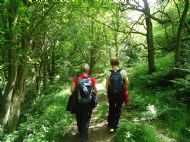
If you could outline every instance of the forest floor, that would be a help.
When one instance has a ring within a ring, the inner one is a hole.
[[[89,142],[114,142],[114,137],[116,133],[114,132],[110,132],[107,126],[107,112],[102,114],[104,115],[100,117],[99,116],[100,112],[99,111],[102,104],[106,104],[106,105],[108,108],[107,99],[105,93],[104,85],[102,83],[98,83],[97,86],[99,91],[98,94],[99,94],[98,101],[98,105],[93,111],[90,124],[89,131]],[[65,142],[80,142],[80,138],[78,133],[76,121],[75,123],[71,125],[70,129],[69,129],[67,134],[62,137],[62,140]],[[136,113],[139,113],[134,110],[127,109],[128,112],[121,115],[121,122],[126,120],[126,119],[130,121],[135,121],[137,117]],[[161,140],[161,142],[176,142],[175,140],[171,138],[166,135],[163,134],[165,133],[161,131],[163,130],[158,130],[157,133]],[[126,111],[126,107],[123,105],[122,111]],[[109,108],[105,109],[107,110]]]

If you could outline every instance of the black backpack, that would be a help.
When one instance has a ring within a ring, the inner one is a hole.
[[[78,83],[79,99],[79,103],[86,104],[86,103],[90,103],[92,98],[92,86],[91,77],[89,76],[86,78],[84,78],[78,77]]]
[[[124,92],[123,89],[123,80],[120,72],[121,70],[122,69],[116,71],[116,72],[112,70],[110,70],[111,74],[110,75],[110,83],[108,88],[108,92],[111,94],[120,94]]]

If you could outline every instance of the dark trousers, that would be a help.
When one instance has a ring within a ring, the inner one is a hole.
[[[91,105],[87,104],[79,104],[76,114],[76,118],[77,122],[78,130],[81,137],[81,141],[84,142],[88,142],[88,132],[91,116],[92,112],[92,108]]]
[[[108,94],[109,109],[108,120],[108,126],[112,128],[117,128],[118,126],[121,113],[121,108],[124,101],[124,94]]]

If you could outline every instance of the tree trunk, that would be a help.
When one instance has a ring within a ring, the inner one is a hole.
[[[118,41],[118,32],[115,32],[114,36],[115,44],[116,52],[115,56],[118,57],[119,56],[119,52]],[[119,31],[119,10],[117,7],[116,12],[116,20],[115,18],[116,22],[116,30]]]
[[[14,23],[17,16],[17,8],[16,0],[12,0],[7,8],[7,10],[9,15],[5,21],[4,20],[5,25],[4,25],[6,30],[5,37],[5,45],[7,46],[8,54],[8,73],[7,82],[4,93],[2,97],[3,100],[2,105],[2,113],[1,117],[2,125],[5,126],[8,122],[10,116],[11,102],[15,85],[17,73],[17,64],[16,51],[14,43],[14,34],[12,30],[13,26],[13,22]]]
[[[2,115],[2,125],[5,126],[7,125],[9,120],[10,116],[11,103],[14,89],[16,80],[17,73],[16,56],[15,49],[11,49],[11,47],[9,47],[9,57],[8,55],[10,62],[9,60],[8,76],[7,84],[5,88],[4,95],[3,93],[3,98]]]
[[[18,45],[16,41],[15,43],[16,37],[15,39],[15,34],[12,29],[14,28],[14,23],[16,23],[17,15],[17,10],[18,8],[16,0],[12,0],[11,2],[10,0],[10,5],[8,7],[8,18],[3,22],[7,24],[5,26],[6,28],[5,41],[6,48],[7,46],[8,54],[7,60],[8,62],[7,83],[5,87],[4,93],[2,96],[3,101],[2,104],[2,112],[1,119],[3,127],[9,132],[13,132],[16,128],[20,113],[21,106],[24,96],[25,85],[26,73],[25,62],[22,66],[21,64],[27,60],[26,55],[27,52],[25,50],[26,47],[25,42],[26,44],[24,37],[22,39],[21,44],[21,48],[19,48],[22,51],[19,53],[25,53],[21,55],[23,56],[18,56],[18,48],[16,48]]]
[[[189,6],[189,0],[185,0],[185,4],[183,12],[181,17],[180,18],[179,25],[177,31],[176,39],[175,52],[175,67],[178,68],[179,68],[181,63],[180,62],[180,55],[181,43],[182,35],[181,37],[182,31],[184,27],[185,20],[188,12]]]
[[[154,55],[154,45],[153,32],[153,28],[151,18],[147,15],[145,14],[146,17],[145,18],[147,30],[146,36],[147,40],[148,56],[148,70],[149,74],[152,74],[155,70]],[[150,10],[149,5],[147,1],[148,0],[143,0],[146,13],[148,13],[150,16]]]
[[[43,90],[44,92],[47,88],[48,80],[47,72],[48,68],[48,61],[47,48],[45,44],[43,48],[42,63],[42,67],[43,79],[42,77],[43,83]]]
[[[6,125],[6,129],[10,132],[12,132],[16,130],[16,128],[19,118],[21,109],[21,105],[24,100],[25,94],[25,85],[26,73],[26,69],[27,68],[19,66],[18,71],[16,83],[14,88],[12,97],[11,102],[10,112],[8,120],[8,123]]]
[[[54,48],[55,45],[52,46],[54,47],[51,47],[51,61],[48,65],[48,74],[51,85],[52,83],[53,85],[55,73],[55,46]]]

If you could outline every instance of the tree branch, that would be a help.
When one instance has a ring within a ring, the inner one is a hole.
[[[147,12],[146,11],[146,10],[142,8],[142,10],[140,6],[140,8],[137,6],[133,4],[129,4],[131,3],[127,4],[131,7],[127,7],[127,8],[123,10],[128,10],[129,9],[138,11],[143,13],[155,21],[156,21],[160,24],[165,24],[172,21],[171,20],[170,18],[169,18],[165,20],[160,19],[156,17],[155,16],[150,14]]]
[[[96,22],[103,25],[108,28],[112,30],[113,31],[119,32],[120,33],[127,34],[131,33],[138,34],[146,36],[146,34],[138,31],[127,32],[116,29],[111,26],[106,24],[106,23],[99,21],[94,17],[86,13],[85,14],[89,17],[90,17]]]

